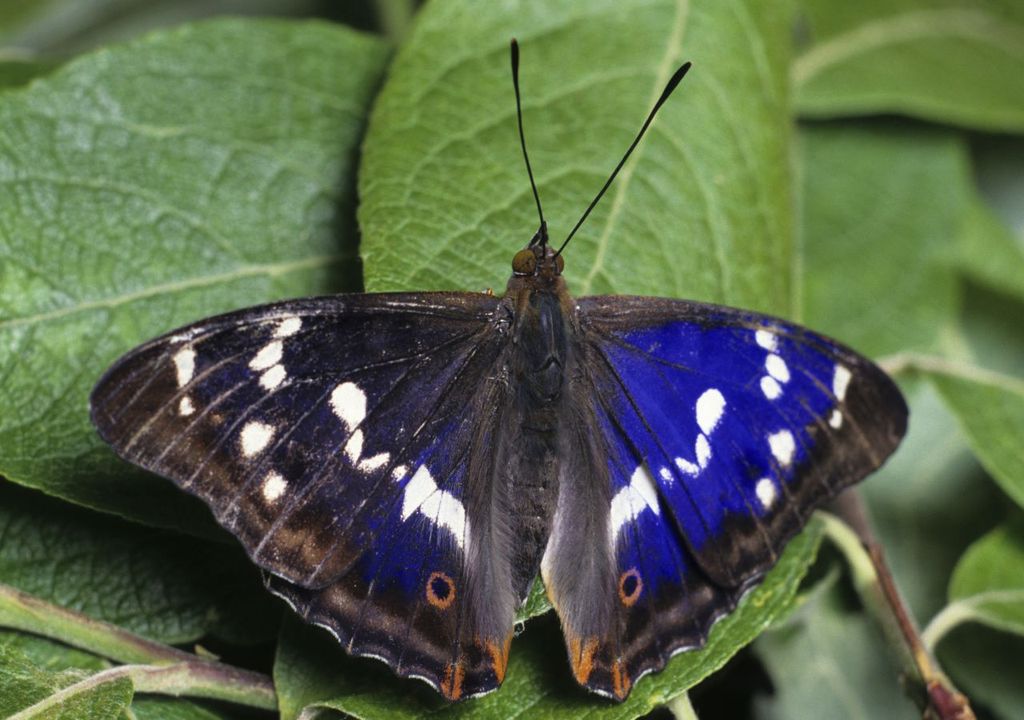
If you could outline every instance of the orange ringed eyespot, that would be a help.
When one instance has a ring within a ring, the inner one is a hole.
[[[454,581],[446,574],[435,570],[429,577],[426,584],[426,598],[431,605],[442,610],[446,609],[454,602],[456,593]]]
[[[620,600],[625,606],[629,607],[635,604],[639,597],[643,589],[643,583],[639,573],[636,568],[631,568],[620,575],[619,588],[619,594]]]

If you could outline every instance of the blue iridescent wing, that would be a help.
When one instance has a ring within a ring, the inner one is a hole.
[[[731,610],[743,592],[762,577],[813,510],[881,465],[897,446],[906,428],[907,409],[897,387],[876,365],[839,344],[791,323],[747,311],[682,301],[628,297],[590,297],[577,301],[582,335],[579,350],[587,370],[574,394],[591,393],[589,420],[600,443],[580,443],[583,471],[608,486],[604,516],[597,513],[602,499],[582,500],[563,493],[544,565],[544,579],[565,627],[570,655],[578,680],[593,690],[622,699],[641,675],[660,668],[674,652],[702,645],[714,620]],[[595,580],[586,593],[597,595],[599,585],[613,583],[605,606],[579,595],[570,567],[587,566],[577,551],[569,562],[571,528],[556,521],[561,514],[604,517],[609,549],[589,549],[593,565],[611,561],[610,579]],[[611,618],[604,627],[587,622],[585,617]],[[580,482],[563,476],[565,486]]]
[[[337,296],[285,302],[208,319],[147,343],[119,360],[96,386],[91,399],[93,420],[102,437],[125,459],[168,478],[208,503],[218,521],[237,536],[254,561],[271,574],[270,587],[289,601],[302,616],[328,628],[354,654],[379,657],[401,675],[421,677],[450,697],[484,692],[500,684],[508,649],[504,639],[479,638],[464,594],[471,529],[465,507],[467,456],[478,432],[490,422],[490,409],[502,401],[486,394],[489,378],[506,342],[495,312],[500,300],[485,294],[419,294]],[[490,520],[485,516],[474,521],[476,533]]]

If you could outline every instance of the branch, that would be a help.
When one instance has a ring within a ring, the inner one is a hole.
[[[847,559],[855,588],[869,612],[876,618],[893,647],[897,648],[905,675],[924,688],[922,693],[911,693],[926,720],[974,720],[975,716],[966,697],[955,688],[922,641],[916,625],[901,595],[885,560],[882,545],[873,534],[864,504],[859,494],[852,490],[839,496],[832,508],[844,521],[823,512],[826,535]]]
[[[52,695],[33,708],[37,709],[101,684],[128,677],[137,691],[161,694],[222,700],[262,709],[277,710],[277,699],[271,679],[264,675],[214,661],[141,637],[116,626],[52,604],[0,583],[0,627],[6,627],[46,637],[106,658],[127,664],[97,673]]]

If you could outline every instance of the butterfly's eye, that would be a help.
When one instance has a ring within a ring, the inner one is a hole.
[[[517,252],[513,259],[512,267],[515,274],[520,275],[531,275],[536,269],[537,259],[532,249],[527,248]]]
[[[556,255],[555,258],[556,268],[558,273],[561,274],[564,269],[564,258],[560,255]]]

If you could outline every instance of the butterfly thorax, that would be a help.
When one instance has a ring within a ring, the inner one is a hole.
[[[495,450],[494,493],[503,499],[507,528],[518,541],[502,549],[510,559],[511,579],[515,595],[521,600],[525,597],[537,572],[549,536],[558,493],[560,419],[564,417],[564,392],[572,361],[572,302],[560,273],[561,265],[549,248],[537,246],[516,254],[519,261],[527,252],[536,262],[530,261],[528,274],[524,263],[514,263],[515,273],[509,282],[504,304],[514,321],[510,329],[507,360],[508,375],[504,380],[505,401],[498,403],[505,438]]]

